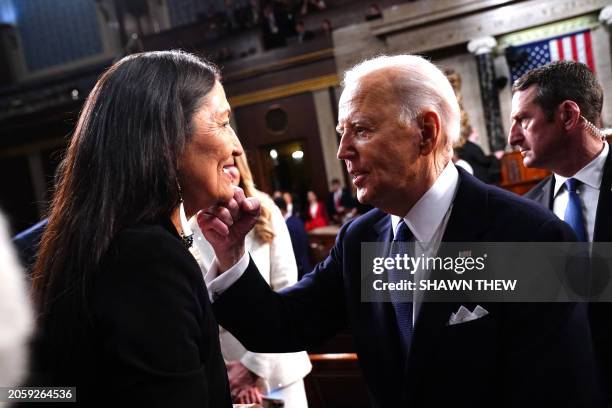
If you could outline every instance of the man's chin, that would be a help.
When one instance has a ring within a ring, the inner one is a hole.
[[[532,156],[528,155],[523,158],[523,163],[524,167],[529,168],[538,168],[538,164],[537,162]]]
[[[371,205],[371,199],[370,195],[366,189],[361,188],[357,190],[357,200],[362,204],[367,205]]]

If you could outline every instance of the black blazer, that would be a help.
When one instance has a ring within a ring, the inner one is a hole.
[[[252,261],[244,274],[212,304],[218,321],[229,330],[250,350],[261,352],[295,351],[317,345],[330,338],[344,326],[349,325],[355,342],[360,363],[374,407],[521,407],[544,406],[569,407],[598,407],[600,396],[585,307],[574,304],[537,304],[499,303],[483,304],[490,314],[479,319],[454,326],[446,326],[451,313],[460,308],[458,303],[424,303],[421,307],[407,361],[403,361],[393,308],[390,303],[361,302],[360,251],[362,242],[389,241],[392,233],[390,215],[375,209],[342,227],[328,258],[295,285],[275,294],[260,276]],[[574,240],[573,231],[550,212],[530,201],[480,182],[460,169],[460,180],[452,211],[443,240],[447,242],[554,241]],[[258,315],[257,322],[247,315]]]
[[[612,401],[612,303],[590,303],[589,308],[589,319],[591,323],[597,357],[606,378],[606,391],[608,400]],[[593,242],[612,242],[612,145],[605,163],[597,206]],[[553,174],[543,180],[524,196],[529,198],[552,210],[554,202],[553,198],[555,179]]]
[[[58,336],[44,336],[51,328],[43,319],[42,332],[35,349],[35,375],[31,383],[35,385],[68,385],[77,387],[77,400],[83,405],[170,407],[232,407],[225,365],[220,350],[217,323],[213,315],[201,271],[193,257],[183,245],[172,224],[168,221],[158,224],[140,225],[126,228],[115,237],[94,280],[89,298],[91,322],[82,321],[81,327],[72,328],[64,341],[58,341]]]

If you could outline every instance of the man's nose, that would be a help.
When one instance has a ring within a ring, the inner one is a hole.
[[[346,160],[351,158],[353,154],[352,151],[353,150],[351,144],[350,146],[349,138],[342,136],[340,140],[340,141],[337,153],[337,158],[340,160]]]
[[[523,137],[521,131],[520,126],[518,126],[517,122],[513,122],[510,129],[508,137],[508,143],[512,146],[519,144]]]

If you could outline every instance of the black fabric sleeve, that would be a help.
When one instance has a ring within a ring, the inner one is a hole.
[[[95,284],[95,297],[93,301],[102,350],[105,360],[101,363],[108,369],[109,377],[105,380],[116,395],[116,401],[133,401],[146,406],[216,407],[231,406],[225,369],[219,349],[218,331],[200,272],[191,256],[176,238],[160,227],[149,231],[136,231],[122,234],[113,250],[113,255],[101,272]]]

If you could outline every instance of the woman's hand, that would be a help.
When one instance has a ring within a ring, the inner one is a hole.
[[[219,273],[224,272],[240,260],[244,253],[244,239],[246,235],[254,226],[260,211],[260,203],[255,197],[246,198],[242,189],[234,186],[234,196],[226,203],[219,204],[200,211],[197,215],[197,222],[205,237],[214,250],[219,263]]]
[[[243,364],[238,361],[235,361],[227,363],[228,378],[233,402],[241,404],[262,404],[262,393],[257,384],[258,376],[246,368]]]

